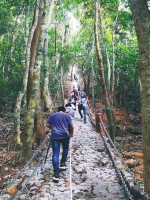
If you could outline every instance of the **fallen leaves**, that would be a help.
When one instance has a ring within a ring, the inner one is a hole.
[[[66,182],[65,185],[66,187],[70,186],[70,182]]]
[[[15,186],[11,186],[13,187],[7,189],[6,192],[12,196],[13,198],[17,192],[17,188]]]

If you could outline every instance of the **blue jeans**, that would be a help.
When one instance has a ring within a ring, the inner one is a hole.
[[[82,112],[80,111],[82,111],[78,106],[78,111],[80,115],[81,118],[83,118]]]
[[[84,122],[86,122],[86,118],[87,110],[86,108],[83,109],[83,113],[84,117],[83,115]]]
[[[62,156],[61,163],[64,163],[65,164],[67,157],[69,148],[69,144],[70,138],[65,138],[61,139],[56,139],[52,140],[52,151],[53,149],[52,161],[54,170],[54,174],[58,174],[60,173],[59,164],[59,160],[60,148],[60,144],[62,144],[63,151]]]

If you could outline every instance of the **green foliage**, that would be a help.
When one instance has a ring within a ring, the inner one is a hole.
[[[20,1],[20,0],[15,1],[9,0],[2,0],[4,1],[0,1],[0,19],[1,17],[0,24],[1,28],[0,33],[0,65],[1,63],[0,72],[0,105],[3,110],[7,104],[7,108],[13,108],[19,91],[20,91],[22,84],[22,79],[24,71],[23,63],[25,54],[25,47],[26,49],[25,42],[25,22],[26,24],[24,13],[22,13],[26,11],[26,6],[30,5],[31,9],[33,5],[33,0],[31,4],[31,1],[27,0]],[[18,19],[17,22],[17,28],[16,25],[16,19]],[[16,37],[14,37],[15,33],[16,31]]]
[[[97,58],[95,48],[93,50],[94,32],[94,1],[70,0],[66,0],[62,1],[57,1],[57,31],[55,32],[55,9],[54,7],[51,25],[49,31],[49,48],[48,52],[50,76],[50,83],[49,87],[52,94],[56,94],[57,90],[61,84],[59,82],[61,74],[61,68],[65,77],[71,67],[74,66],[78,67],[78,72],[82,77],[85,84],[87,84],[92,75],[92,69],[94,72],[95,94],[97,97],[102,99],[102,92],[100,83],[99,70],[97,64]],[[104,38],[108,51],[111,68],[113,63],[112,40],[112,33],[115,33],[114,39],[115,67],[115,72],[116,82],[115,87],[117,99],[121,107],[126,108],[128,112],[140,112],[140,102],[138,62],[138,47],[131,15],[126,3],[122,3],[127,7],[120,6],[118,0],[99,0],[102,16],[102,25],[104,34]],[[29,15],[30,19],[30,26],[32,22],[33,10],[36,1],[30,0],[17,1],[9,0],[4,0],[0,2],[0,16],[2,20],[0,20],[0,57],[1,61],[0,76],[0,92],[1,90],[0,101],[4,106],[7,103],[14,104],[17,94],[21,88],[24,69],[23,62],[25,59],[25,51],[26,47],[25,42],[25,13],[29,4],[30,6],[30,11]],[[70,35],[71,29],[74,26],[71,21],[67,17],[67,12],[70,12],[77,18],[80,23],[80,29],[74,36]],[[108,72],[106,55],[102,44],[102,40],[99,29],[99,44],[100,44],[104,67],[104,73],[107,81],[107,76]],[[12,41],[15,29],[16,16],[18,16],[19,21],[18,26],[17,38],[13,44],[13,53],[11,58]],[[65,45],[62,45],[65,27],[68,31],[68,39]],[[44,65],[41,70],[44,72]],[[55,47],[55,38],[56,40],[56,50]],[[92,58],[93,60],[93,70],[92,67]],[[4,92],[3,88],[7,88]]]
[[[123,148],[122,144],[120,144],[116,147],[119,149],[123,149]]]
[[[118,79],[117,78],[117,83],[116,87],[117,91],[117,95],[118,101],[122,102],[121,105],[122,106],[124,107],[124,103],[123,99],[125,95],[126,97],[126,107],[128,112],[131,113],[139,113],[141,108],[140,93],[139,77],[138,64],[139,61],[138,56],[138,46],[136,41],[132,40],[131,39],[128,45],[120,45],[117,50],[116,57],[116,64],[117,66],[116,71]]]

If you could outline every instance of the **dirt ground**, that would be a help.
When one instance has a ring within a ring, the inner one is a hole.
[[[143,163],[142,144],[142,134],[141,130],[142,122],[141,116],[140,114],[136,115],[130,114],[129,116],[125,111],[118,109],[114,109],[114,111],[116,119],[116,130],[115,141],[115,145],[118,150],[126,163],[132,172],[134,173],[135,177],[139,182],[143,183]],[[104,114],[104,105],[98,103],[97,102],[96,107],[93,111],[96,113],[100,111]],[[104,115],[104,120],[107,125],[107,122],[105,114]]]
[[[141,116],[127,115],[125,112],[118,109],[115,109],[116,123],[116,138],[115,145],[128,165],[134,173],[137,180],[138,180],[143,183],[143,163],[142,146],[141,123]],[[2,191],[7,184],[7,182],[11,181],[16,173],[16,172],[22,168],[19,158],[19,151],[10,151],[9,148],[9,142],[11,139],[13,132],[13,114],[9,113],[3,113],[0,118],[0,192]],[[98,112],[100,111],[104,113],[104,107],[102,104],[98,103],[97,102],[95,110],[94,108],[92,112]],[[106,122],[107,124],[107,119]]]

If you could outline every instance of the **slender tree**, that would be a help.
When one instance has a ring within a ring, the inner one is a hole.
[[[109,127],[109,133],[112,140],[113,142],[115,139],[115,124],[113,116],[113,111],[111,107],[108,94],[105,82],[104,71],[103,67],[103,63],[102,59],[99,45],[98,32],[98,4],[96,0],[95,2],[95,17],[94,28],[95,40],[95,44],[96,48],[97,56],[98,63],[100,76],[102,88],[103,95],[105,106],[107,116]]]
[[[43,61],[44,73],[44,78],[42,91],[44,102],[44,109],[46,112],[48,109],[51,114],[53,111],[53,107],[51,95],[49,89],[49,78],[51,78],[50,74],[48,54],[48,43],[50,38],[48,34],[48,30],[51,22],[52,14],[52,10],[54,5],[51,3],[49,4],[47,4],[45,12],[47,12],[47,19],[45,21],[45,25],[46,29],[45,30],[44,47]]]
[[[46,9],[46,3],[44,4],[43,0],[41,0],[40,5],[41,10],[43,10],[42,15],[42,17],[40,25],[40,37],[38,41],[36,58],[35,60],[35,64],[33,72],[33,76],[31,92],[28,108],[25,124],[24,131],[22,135],[22,156],[25,161],[29,159],[31,155],[32,151],[33,137],[34,132],[38,141],[36,139],[36,142],[40,143],[44,138],[44,127],[43,122],[40,96],[41,92],[40,87],[40,80],[41,66],[43,57],[42,53],[43,51],[45,32],[45,21],[46,19],[44,9]]]
[[[102,14],[100,4],[98,1],[98,7],[99,9],[98,10],[99,18],[98,18],[100,22],[100,31],[102,40],[103,46],[104,49],[107,62],[108,73],[107,80],[107,87],[108,95],[110,95],[110,84],[111,72],[110,61],[108,52],[104,37],[104,34],[102,22]]]
[[[21,105],[24,94],[25,95],[27,87],[28,77],[29,70],[30,56],[30,51],[31,43],[38,20],[39,10],[40,0],[37,0],[35,7],[34,17],[32,27],[30,31],[30,33],[27,44],[26,51],[26,55],[25,59],[26,71],[25,69],[23,80],[22,87],[19,93],[17,98],[15,107],[14,112],[14,127],[13,144],[17,144],[19,146],[21,145],[20,136],[20,119]]]
[[[140,68],[140,73],[141,87],[142,87],[141,91],[142,111],[142,146],[143,150],[144,168],[144,182],[145,190],[148,194],[150,197],[150,158],[149,160],[150,152],[150,131],[149,133],[150,127],[150,103],[149,105],[150,99],[150,77],[149,79],[150,73],[150,47],[149,49],[150,43],[150,25],[149,27],[150,21],[150,12],[148,6],[148,2],[144,0],[129,0],[135,26],[136,33],[138,41],[139,47],[140,61],[139,70]]]

